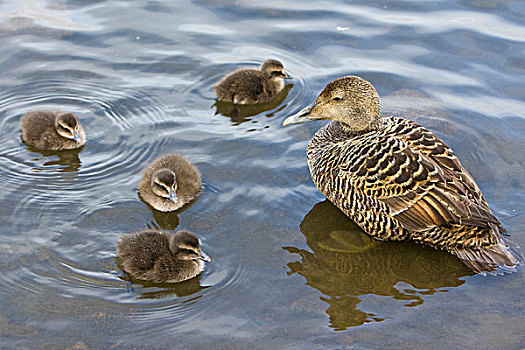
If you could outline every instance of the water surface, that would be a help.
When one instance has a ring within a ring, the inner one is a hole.
[[[307,141],[324,122],[282,128],[283,119],[312,101],[330,80],[348,74],[357,74],[372,82],[382,96],[384,113],[400,115],[426,125],[450,145],[479,184],[492,208],[518,244],[525,247],[525,118],[525,22],[525,4],[520,1],[273,1],[143,1],[139,2],[13,1],[0,3],[0,302],[1,348],[291,348],[459,348],[517,349],[525,345],[524,272],[498,277],[474,276],[452,255],[409,243],[376,243],[320,195],[311,181],[305,161]],[[175,285],[127,283],[115,264],[115,243],[122,234],[148,228],[187,229],[197,234],[213,261],[199,278]],[[200,169],[206,185],[198,201],[176,213],[155,213],[139,200],[136,190],[143,168],[161,154],[181,152]],[[279,99],[259,110],[249,108],[232,117],[228,105],[215,104],[212,87],[225,73],[240,67],[256,67],[267,58],[278,58],[294,78]],[[83,149],[69,152],[42,152],[25,146],[20,140],[19,119],[23,112],[47,108],[68,110],[78,114],[89,140]]]

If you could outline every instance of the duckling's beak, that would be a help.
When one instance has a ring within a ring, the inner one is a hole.
[[[287,126],[289,125],[302,123],[310,121],[315,120],[310,118],[310,114],[312,111],[320,102],[315,102],[310,105],[307,106],[301,110],[297,113],[287,118],[283,121],[283,126]]]
[[[211,258],[205,253],[201,250],[200,253],[199,259],[204,261],[207,262],[211,262]]]
[[[172,190],[170,193],[170,195],[169,200],[173,202],[177,202],[179,200],[177,195],[176,194],[175,190]]]
[[[287,80],[293,80],[293,77],[292,77],[286,73],[284,73],[284,79]]]
[[[80,142],[80,136],[78,132],[78,131],[75,130],[73,136],[73,140],[76,142]]]

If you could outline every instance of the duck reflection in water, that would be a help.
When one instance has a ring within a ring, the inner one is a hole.
[[[215,115],[220,114],[226,117],[229,117],[234,124],[238,125],[244,122],[250,121],[249,117],[257,115],[270,110],[276,109],[284,102],[294,84],[287,84],[275,97],[268,101],[255,104],[235,104],[229,101],[224,101],[217,99],[214,105],[216,109]],[[280,107],[280,108],[273,112],[266,114],[266,117],[270,118],[277,112],[285,108],[286,104]]]
[[[204,289],[208,288],[210,286],[202,286],[200,282],[202,276],[200,275],[189,280],[177,283],[154,283],[146,281],[134,281],[133,284],[124,277],[119,277],[119,278],[128,282],[129,284],[128,291],[139,294],[138,299],[161,299],[175,296],[179,298],[193,295]],[[200,298],[200,296],[196,296],[195,298]]]
[[[44,163],[43,166],[48,167],[60,167],[59,172],[75,172],[79,170],[81,165],[81,161],[79,157],[79,154],[85,146],[81,146],[80,148],[69,150],[61,150],[57,151],[45,150],[39,149],[32,146],[27,146],[28,150],[33,153],[37,153],[45,157],[53,157],[52,159]],[[40,167],[34,170],[38,171],[42,170]],[[58,159],[54,158],[57,157]]]
[[[169,212],[163,212],[159,211],[152,207],[149,203],[145,201],[139,196],[140,201],[150,210],[153,216],[154,220],[147,224],[148,229],[159,230],[170,230],[172,231],[178,228],[179,220],[178,215],[192,207],[195,201],[191,201],[181,208],[175,211]],[[206,185],[203,187],[206,189]]]
[[[166,230],[174,230],[178,227],[179,223],[178,214],[187,208],[185,208],[174,212],[161,212],[156,210],[152,207],[146,202],[140,198],[141,201],[149,208],[152,213],[154,219],[155,220],[146,225],[150,229],[159,230],[157,229]]]
[[[460,260],[449,254],[409,242],[379,242],[370,237],[336,207],[327,200],[315,205],[302,221],[300,228],[312,252],[294,247],[283,247],[286,251],[300,255],[301,260],[287,264],[290,274],[298,274],[306,278],[306,284],[315,288],[326,296],[321,299],[330,305],[326,311],[330,318],[330,327],[340,331],[369,322],[382,321],[387,315],[377,315],[365,312],[358,308],[362,296],[371,294],[392,297],[393,299],[405,301],[405,306],[416,306],[422,304],[427,296],[439,292],[444,292],[453,287],[458,287],[465,282],[459,278],[474,275]]]

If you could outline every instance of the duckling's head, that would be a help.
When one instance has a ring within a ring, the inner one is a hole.
[[[170,169],[165,168],[157,170],[152,176],[151,179],[151,187],[154,194],[169,200],[173,202],[177,202],[178,198],[176,194],[177,186],[177,181],[176,174]]]
[[[284,69],[284,67],[282,63],[274,59],[269,59],[264,62],[261,66],[260,71],[262,72],[272,80],[277,82],[281,82],[286,78],[288,77]]]
[[[379,95],[371,83],[357,76],[346,76],[330,82],[320,94],[314,103],[304,108],[300,111],[284,120],[283,126],[301,123],[314,120],[331,120],[338,121],[342,123],[353,132],[364,132],[378,129],[381,124],[381,108]]]
[[[79,124],[77,119],[75,115],[71,113],[63,113],[56,116],[55,121],[55,127],[58,134],[63,137],[73,140],[77,143],[81,141],[81,137],[79,131]]]
[[[170,239],[169,248],[174,257],[180,260],[184,260],[189,261],[189,260],[196,261],[200,260],[204,261],[209,262],[211,261],[210,257],[205,254],[200,248],[200,243],[198,238],[194,235],[188,231],[182,230],[171,236]]]

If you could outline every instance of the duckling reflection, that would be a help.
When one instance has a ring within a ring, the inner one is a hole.
[[[172,231],[176,229],[179,225],[179,221],[178,217],[179,211],[175,212],[161,212],[156,210],[147,203],[143,201],[143,202],[151,211],[153,215],[154,221],[147,225],[149,229],[155,229],[168,230]]]
[[[294,247],[283,247],[289,252],[299,254],[302,260],[288,264],[289,274],[297,273],[306,279],[306,284],[316,288],[327,297],[321,299],[330,305],[326,311],[330,318],[330,327],[340,330],[355,326],[360,326],[366,322],[381,321],[383,316],[379,316],[359,310],[358,305],[361,301],[360,297],[366,295],[390,296],[394,299],[407,301],[406,306],[415,306],[423,303],[427,295],[431,295],[438,291],[446,291],[447,288],[461,286],[464,282],[460,278],[474,274],[460,261],[447,253],[411,243],[379,242],[372,239],[329,201],[326,200],[315,205],[302,221],[300,228],[307,240],[307,244],[314,253]],[[400,282],[409,284],[412,288],[406,289],[398,287]]]
[[[230,73],[223,78],[214,88],[218,100],[231,102],[235,104],[253,104],[265,102],[276,96],[284,87],[284,79],[288,77],[285,71],[282,63],[274,59],[270,59],[263,62],[259,70],[253,69],[240,69]]]
[[[133,292],[139,293],[138,299],[160,299],[169,297],[173,295],[180,298],[193,295],[204,289],[209,288],[209,286],[202,286],[200,281],[201,279],[201,275],[199,275],[194,278],[174,284],[164,283],[156,283],[145,281],[133,281],[141,285],[138,289],[136,286],[131,288]],[[118,277],[124,280],[126,278]]]
[[[260,114],[266,111],[272,110],[280,106],[284,102],[294,84],[287,84],[275,97],[268,101],[262,103],[242,105],[235,104],[229,101],[222,101],[217,99],[214,105],[216,107],[216,111],[215,115],[220,114],[231,119],[232,122],[239,124],[251,120],[246,118]],[[268,117],[272,117],[273,113],[265,115]],[[280,108],[286,107],[284,106]]]
[[[126,234],[116,243],[118,259],[117,264],[133,279],[161,283],[178,283],[193,278],[200,274],[204,268],[204,261],[208,262],[212,260],[200,249],[200,243],[198,238],[188,231],[182,230],[174,234],[161,231],[147,230],[141,232]]]
[[[84,145],[86,141],[86,137],[83,129],[77,118],[73,113],[57,111],[48,110],[40,111],[28,112],[21,117],[21,127],[22,139],[25,144],[43,150],[62,150],[75,149]]]
[[[55,156],[59,159],[49,160],[42,165],[51,167],[60,166],[59,172],[73,172],[78,171],[81,165],[81,161],[79,157],[79,153],[83,150],[84,146],[81,146],[80,148],[69,150],[53,151],[43,150],[36,148],[32,146],[27,146],[28,150],[34,153],[38,153],[45,157]]]

